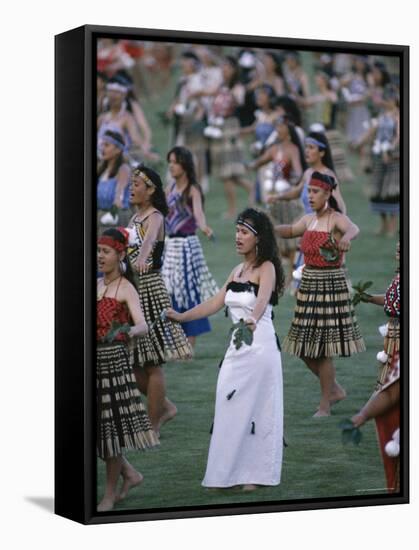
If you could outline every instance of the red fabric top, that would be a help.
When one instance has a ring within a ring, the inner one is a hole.
[[[320,253],[320,247],[330,248],[330,244],[328,241],[330,233],[326,231],[305,230],[301,240],[300,247],[301,250],[304,254],[304,262],[307,266],[320,267],[339,267],[342,265],[343,253],[339,251],[339,258],[334,262],[327,262]]]
[[[101,341],[109,331],[113,320],[123,324],[129,323],[129,313],[126,305],[115,298],[105,297],[98,301],[97,302],[97,341]],[[128,335],[121,333],[116,336],[115,340],[125,342],[128,340]]]
[[[278,178],[282,178],[288,181],[290,177],[291,171],[291,164],[288,160],[282,159],[278,160],[275,160],[274,163],[275,176],[278,180]]]
[[[392,281],[388,288],[386,292],[384,306],[384,310],[387,315],[391,317],[400,317],[400,276],[401,275],[397,274]]]

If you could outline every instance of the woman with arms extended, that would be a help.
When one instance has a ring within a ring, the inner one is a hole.
[[[158,434],[161,426],[176,415],[176,406],[166,398],[165,379],[162,364],[169,360],[183,360],[191,357],[191,348],[181,327],[175,323],[162,317],[162,312],[170,306],[170,299],[161,274],[162,259],[165,232],[164,219],[168,212],[167,204],[160,176],[153,170],[141,164],[132,171],[131,200],[137,211],[129,224],[130,238],[128,252],[128,259],[133,269],[135,284],[140,297],[146,321],[152,328],[147,336],[139,340],[134,352],[134,370],[141,392],[147,395],[148,412],[154,429]]]
[[[343,254],[349,250],[351,240],[358,235],[359,229],[349,218],[338,211],[333,192],[336,184],[333,178],[319,172],[313,172],[308,189],[309,202],[314,214],[306,214],[297,222],[292,225],[281,225],[274,227],[280,238],[290,238],[301,237],[301,249],[304,254],[304,266],[301,281],[297,295],[297,302],[291,327],[284,343],[284,350],[293,355],[299,356],[320,380],[321,396],[319,408],[314,417],[329,416],[331,404],[345,398],[346,394],[335,378],[335,371],[332,356],[348,356],[366,349],[358,326],[344,273],[341,267]]]
[[[128,339],[146,334],[148,330],[136,290],[130,281],[131,273],[125,262],[128,233],[122,228],[113,228],[105,231],[98,241],[98,268],[103,275],[97,282],[97,351],[96,355],[97,413],[97,454],[106,464],[106,484],[105,493],[97,508],[99,512],[110,511],[117,502],[125,497],[129,489],[141,483],[143,477],[123,456],[122,449],[140,450],[157,445],[158,441],[141,400],[129,359],[127,344]],[[117,484],[120,474],[123,478],[123,486],[118,494]]]
[[[254,490],[259,485],[271,486],[280,484],[283,443],[283,398],[281,357],[272,320],[272,306],[276,304],[285,282],[272,225],[266,214],[250,208],[240,214],[236,223],[236,250],[245,260],[234,268],[221,290],[214,297],[181,314],[170,309],[167,314],[169,318],[182,322],[209,316],[227,306],[232,321],[239,324],[233,332],[230,343],[222,363],[217,383],[215,412],[206,471],[202,486],[212,488],[226,488],[241,485],[244,491]]]

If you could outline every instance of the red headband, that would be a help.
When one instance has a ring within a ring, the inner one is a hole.
[[[119,252],[125,251],[127,244],[129,235],[126,229],[122,227],[118,227],[117,230],[124,236],[125,244],[119,241],[113,237],[108,235],[102,235],[98,240],[98,244],[106,245],[114,249]]]
[[[332,185],[330,185],[323,181],[318,179],[313,178],[313,179],[310,180],[309,185],[319,187],[325,190],[330,191],[333,189]]]

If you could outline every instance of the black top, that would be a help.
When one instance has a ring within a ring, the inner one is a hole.
[[[258,295],[259,285],[255,283],[250,281],[244,282],[230,281],[225,289],[230,290],[237,292],[244,292],[249,291],[249,292],[253,291],[256,296]],[[273,291],[269,303],[274,306],[278,304],[278,295],[277,291]]]
[[[152,261],[153,259],[152,269],[157,270],[161,269],[163,263],[162,259],[164,248],[164,241],[157,241],[152,252]]]

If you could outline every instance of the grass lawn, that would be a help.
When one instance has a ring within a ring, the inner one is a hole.
[[[189,363],[167,364],[165,368],[169,398],[178,406],[178,416],[162,429],[160,448],[149,452],[127,453],[127,458],[145,477],[143,484],[130,492],[125,500],[116,506],[114,510],[148,509],[276,501],[381,494],[385,493],[385,480],[373,422],[362,428],[363,439],[359,447],[342,445],[338,424],[340,420],[354,414],[372,393],[378,370],[376,355],[383,345],[377,327],[386,321],[382,308],[361,303],[357,308],[357,316],[368,350],[352,358],[336,360],[337,378],[347,391],[347,399],[334,407],[330,418],[312,419],[319,400],[319,384],[301,361],[286,354],[282,356],[284,380],[285,436],[288,446],[285,450],[281,484],[277,487],[261,489],[252,493],[203,489],[201,483],[205,469],[213,412],[218,364],[224,353],[230,323],[221,311],[211,319],[212,332],[198,339],[195,359]],[[346,258],[351,281],[370,280],[374,282],[372,292],[380,293],[385,290],[394,273],[395,239],[374,236],[373,232],[379,220],[370,213],[365,194],[367,176],[360,174],[356,157],[349,156],[351,166],[356,175],[354,183],[342,184],[342,191],[351,218],[362,230]],[[206,212],[209,224],[214,229],[217,239],[214,243],[200,236],[207,262],[218,284],[222,285],[232,268],[240,261],[234,247],[234,224],[223,220],[221,214],[226,209],[221,183],[213,180],[206,201]],[[144,101],[144,106],[153,128],[159,153],[166,154],[168,142],[168,130],[159,124],[157,114],[167,106],[173,90],[167,90],[156,100]],[[286,293],[275,309],[275,325],[281,341],[285,336],[291,322],[295,298]],[[98,496],[103,494],[105,475],[104,464],[98,459]],[[245,195],[239,192],[241,205],[245,207]]]

